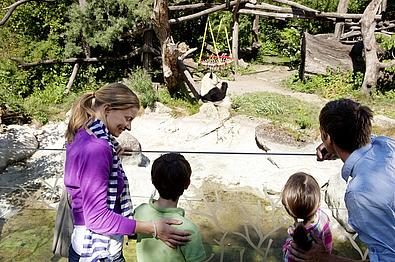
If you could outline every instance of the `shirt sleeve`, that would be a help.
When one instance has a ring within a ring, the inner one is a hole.
[[[183,255],[185,259],[185,261],[192,262],[201,262],[205,260],[206,256],[205,250],[202,242],[202,238],[200,233],[196,225],[193,225],[193,230],[188,230],[191,231],[190,240],[185,246],[181,246],[180,248]]]
[[[333,239],[331,231],[329,225],[329,223],[326,223],[323,229],[323,231],[322,240],[328,253],[330,253],[332,252],[333,244]]]
[[[108,209],[107,204],[107,192],[110,170],[112,163],[112,155],[111,148],[103,143],[97,142],[89,145],[84,151],[80,164],[81,164],[80,174],[80,188],[82,196],[82,204],[85,222],[88,229],[100,234],[110,235],[117,234],[130,235],[134,233],[136,224],[135,220],[132,220],[114,212]]]

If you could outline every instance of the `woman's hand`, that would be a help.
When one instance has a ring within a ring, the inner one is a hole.
[[[180,245],[185,245],[189,240],[188,235],[189,237],[190,233],[186,231],[176,230],[175,228],[170,226],[171,225],[177,225],[182,224],[182,221],[174,219],[161,219],[163,220],[154,221],[153,223],[155,224],[156,228],[157,238],[161,240],[167,245],[172,248],[175,248]]]

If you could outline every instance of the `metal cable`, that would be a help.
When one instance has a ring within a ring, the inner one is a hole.
[[[316,153],[307,153],[285,152],[249,152],[227,151],[193,151],[179,150],[181,151],[173,150],[138,150],[140,151],[125,150],[121,155],[129,156],[138,153],[171,153],[194,154],[217,155],[251,155],[274,156],[316,156]],[[23,150],[26,151],[65,151],[65,148],[37,148],[20,147],[16,148],[0,148],[0,151],[12,150],[17,151]]]

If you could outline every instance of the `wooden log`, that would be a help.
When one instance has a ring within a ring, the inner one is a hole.
[[[266,17],[271,17],[279,19],[297,18],[306,19],[315,19],[319,18],[333,20],[333,21],[340,20],[344,20],[343,21],[347,19],[359,20],[362,18],[362,14],[342,14],[333,12],[309,13],[305,13],[301,14],[300,12],[286,13],[282,13],[266,12],[258,10],[252,9],[240,9],[239,13],[248,14],[254,14]],[[381,15],[377,15],[373,18],[376,20],[381,20],[382,16]]]
[[[239,17],[238,13],[239,9],[239,6],[241,2],[240,0],[237,0],[235,6],[233,10],[233,14],[232,41],[232,58],[234,59],[236,68],[238,65],[238,61],[239,43],[239,23],[238,19]]]
[[[200,92],[196,85],[192,76],[187,69],[182,60],[178,60],[178,65],[182,74],[184,81],[188,87],[191,91],[194,97],[198,100],[200,100]]]
[[[336,39],[340,39],[342,34],[344,33],[344,22],[337,22],[335,26],[335,30],[334,32]],[[337,8],[337,12],[340,13],[347,13],[348,6],[349,2],[349,0],[340,0]]]
[[[338,69],[351,71],[355,68],[362,66],[354,63],[359,60],[349,54],[354,53],[353,46],[341,44],[334,36],[333,34],[316,35],[312,35],[306,32],[302,36],[301,55],[302,58],[299,75],[303,77],[305,73],[310,74],[327,74],[328,68],[334,70]]]
[[[253,38],[252,47],[254,49],[259,49],[261,45],[259,39],[259,16],[257,15],[255,15],[252,25],[252,40]]]
[[[171,24],[179,23],[181,22],[190,20],[198,18],[202,16],[207,15],[214,12],[227,9],[227,4],[222,4],[205,10],[194,14],[181,17],[173,19],[170,19],[169,22]],[[232,6],[236,5],[239,0],[234,0],[229,3],[230,6]],[[248,0],[240,0],[240,4],[243,4],[248,2]]]
[[[320,12],[316,10],[305,6],[288,0],[272,0],[275,2],[285,4],[308,12],[318,13]]]
[[[196,3],[198,4],[181,5],[169,6],[169,11],[183,11],[199,9],[212,7],[216,5],[214,5],[209,3]]]
[[[247,8],[261,10],[271,11],[283,13],[292,13],[292,8],[285,7],[281,7],[265,3],[261,3],[256,5],[250,4],[252,3],[248,3],[244,6]]]
[[[76,63],[73,68],[73,70],[68,82],[65,91],[64,89],[64,94],[67,95],[71,90],[73,84],[78,72],[78,70],[80,66],[80,64],[78,63]]]
[[[73,63],[71,64],[79,63],[94,63],[112,61],[122,61],[130,59],[137,55],[141,53],[142,49],[143,48],[137,48],[129,54],[124,56],[118,57],[102,57],[80,58],[70,58],[62,60],[53,59],[37,61],[37,62],[26,63],[23,59],[15,57],[9,58],[12,60],[18,63],[19,63],[19,67],[23,68],[27,68],[42,65],[63,64]]]
[[[143,50],[148,49],[148,48],[153,46],[153,40],[154,34],[153,30],[146,30],[143,35],[144,41],[144,43]],[[152,64],[153,60],[153,55],[149,52],[143,52],[143,68],[148,71],[152,70],[151,69]]]
[[[376,87],[380,68],[379,64],[379,60],[377,54],[377,44],[374,33],[377,22],[375,21],[374,16],[377,12],[381,5],[381,0],[372,0],[366,8],[364,12],[364,16],[361,20],[361,30],[363,38],[364,50],[366,66],[366,69],[362,86],[360,91],[366,96],[370,96],[372,89]]]

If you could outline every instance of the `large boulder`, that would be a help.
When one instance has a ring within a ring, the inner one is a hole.
[[[140,152],[141,150],[141,145],[137,139],[128,131],[124,131],[117,139],[119,143],[124,149],[132,151],[137,153],[132,153],[129,155],[125,155],[121,156],[122,161],[123,165],[137,165],[143,167],[145,167],[149,165],[150,161],[145,155]]]
[[[0,173],[10,164],[16,162],[25,160],[31,157],[34,153],[38,147],[38,142],[34,134],[35,130],[27,126],[9,125],[4,133],[0,134]]]
[[[351,233],[355,233],[354,229],[348,224],[348,212],[344,200],[344,196],[346,189],[346,183],[342,178],[340,174],[336,173],[329,178],[327,190],[325,192],[325,201],[332,212],[333,217],[334,217],[347,232]]]

